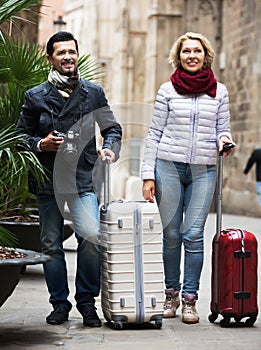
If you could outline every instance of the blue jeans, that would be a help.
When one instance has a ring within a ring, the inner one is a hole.
[[[43,252],[51,256],[51,260],[44,264],[44,269],[46,281],[50,297],[49,301],[53,306],[59,303],[67,304],[70,310],[71,304],[68,299],[69,291],[67,276],[67,270],[64,251],[63,249],[64,219],[62,214],[65,202],[67,202],[74,227],[75,234],[78,242],[77,253],[76,289],[75,298],[78,306],[94,304],[95,298],[99,295],[100,287],[100,265],[101,261],[99,241],[100,238],[99,229],[98,208],[97,199],[94,193],[85,192],[79,195],[42,195],[37,197],[37,201],[39,210],[42,247]]]
[[[261,181],[257,181],[256,184],[256,192],[258,195],[258,201],[260,208],[261,206]]]
[[[182,243],[184,246],[184,275],[182,291],[182,297],[186,294],[193,294],[198,296],[200,278],[203,265],[204,249],[204,227],[211,204],[215,188],[216,178],[216,166],[196,165],[161,160],[157,160],[156,167],[156,199],[159,207],[163,228],[163,257],[166,288],[174,288],[175,292],[181,290],[180,276],[181,272],[181,251]]]

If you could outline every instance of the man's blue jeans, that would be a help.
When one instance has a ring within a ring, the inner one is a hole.
[[[63,233],[64,219],[62,213],[66,201],[67,203],[74,226],[74,229],[78,243],[77,253],[76,290],[75,299],[78,306],[94,304],[95,300],[94,298],[99,295],[100,287],[100,262],[99,229],[98,208],[97,199],[94,193],[85,192],[79,195],[41,195],[37,197],[40,216],[40,221],[42,248],[43,252],[51,256],[51,261],[44,263],[44,269],[47,286],[50,294],[50,303],[53,305],[60,303],[66,304],[71,309],[71,304],[68,299],[69,291],[67,276],[67,270],[63,245]]]
[[[187,294],[193,294],[197,296],[203,263],[204,251],[204,228],[211,204],[215,188],[216,178],[216,166],[196,165],[161,160],[157,160],[156,167],[156,199],[158,204],[163,226],[163,255],[165,279],[166,288],[173,288],[177,291],[181,289],[180,277],[181,271],[180,267],[181,261],[181,246],[184,245],[184,275],[182,291],[182,295]]]

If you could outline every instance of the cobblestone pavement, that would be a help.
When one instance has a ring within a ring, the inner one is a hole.
[[[31,349],[36,350],[49,349],[84,350],[88,349],[93,350],[97,349],[104,350],[143,350],[147,347],[151,350],[189,350],[194,349],[205,350],[212,349],[219,350],[238,349],[261,350],[261,322],[260,314],[253,328],[239,327],[221,328],[218,321],[213,324],[208,321],[210,299],[211,249],[211,243],[215,230],[215,214],[210,214],[207,223],[205,233],[205,259],[198,304],[198,309],[200,316],[200,324],[186,325],[181,322],[180,314],[174,319],[164,319],[162,329],[131,327],[118,331],[110,328],[103,318],[99,297],[97,301],[98,312],[103,321],[103,327],[94,329],[83,327],[81,317],[75,307],[71,311],[69,321],[59,326],[48,325],[44,320],[51,310],[41,265],[29,266],[26,270],[13,293],[0,309],[0,350],[18,350]],[[223,227],[237,227],[244,228],[254,233],[260,242],[261,234],[260,219],[229,215],[223,215]],[[71,291],[71,300],[73,303],[75,266],[75,244],[74,237],[65,242],[68,265],[69,280]],[[261,283],[259,279],[259,291]],[[261,300],[259,294],[259,306]],[[259,256],[261,256],[259,246]]]

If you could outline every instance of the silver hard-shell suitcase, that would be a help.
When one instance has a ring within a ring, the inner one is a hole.
[[[164,299],[164,280],[162,256],[162,227],[157,205],[144,201],[125,201],[121,200],[112,202],[110,200],[110,170],[109,162],[106,163],[106,173],[104,197],[104,205],[101,206],[100,219],[101,242],[102,252],[102,270],[101,303],[102,309],[105,319],[113,324],[115,328],[122,329],[125,323],[129,323],[140,324],[149,322],[153,322],[156,328],[161,328],[162,324],[163,307]]]

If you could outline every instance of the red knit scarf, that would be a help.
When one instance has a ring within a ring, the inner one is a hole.
[[[188,74],[187,72],[180,68],[177,68],[174,73],[169,77],[175,89],[178,93],[182,95],[187,94],[192,94],[205,93],[212,97],[216,97],[217,81],[212,70],[208,67],[200,71],[193,75]]]

